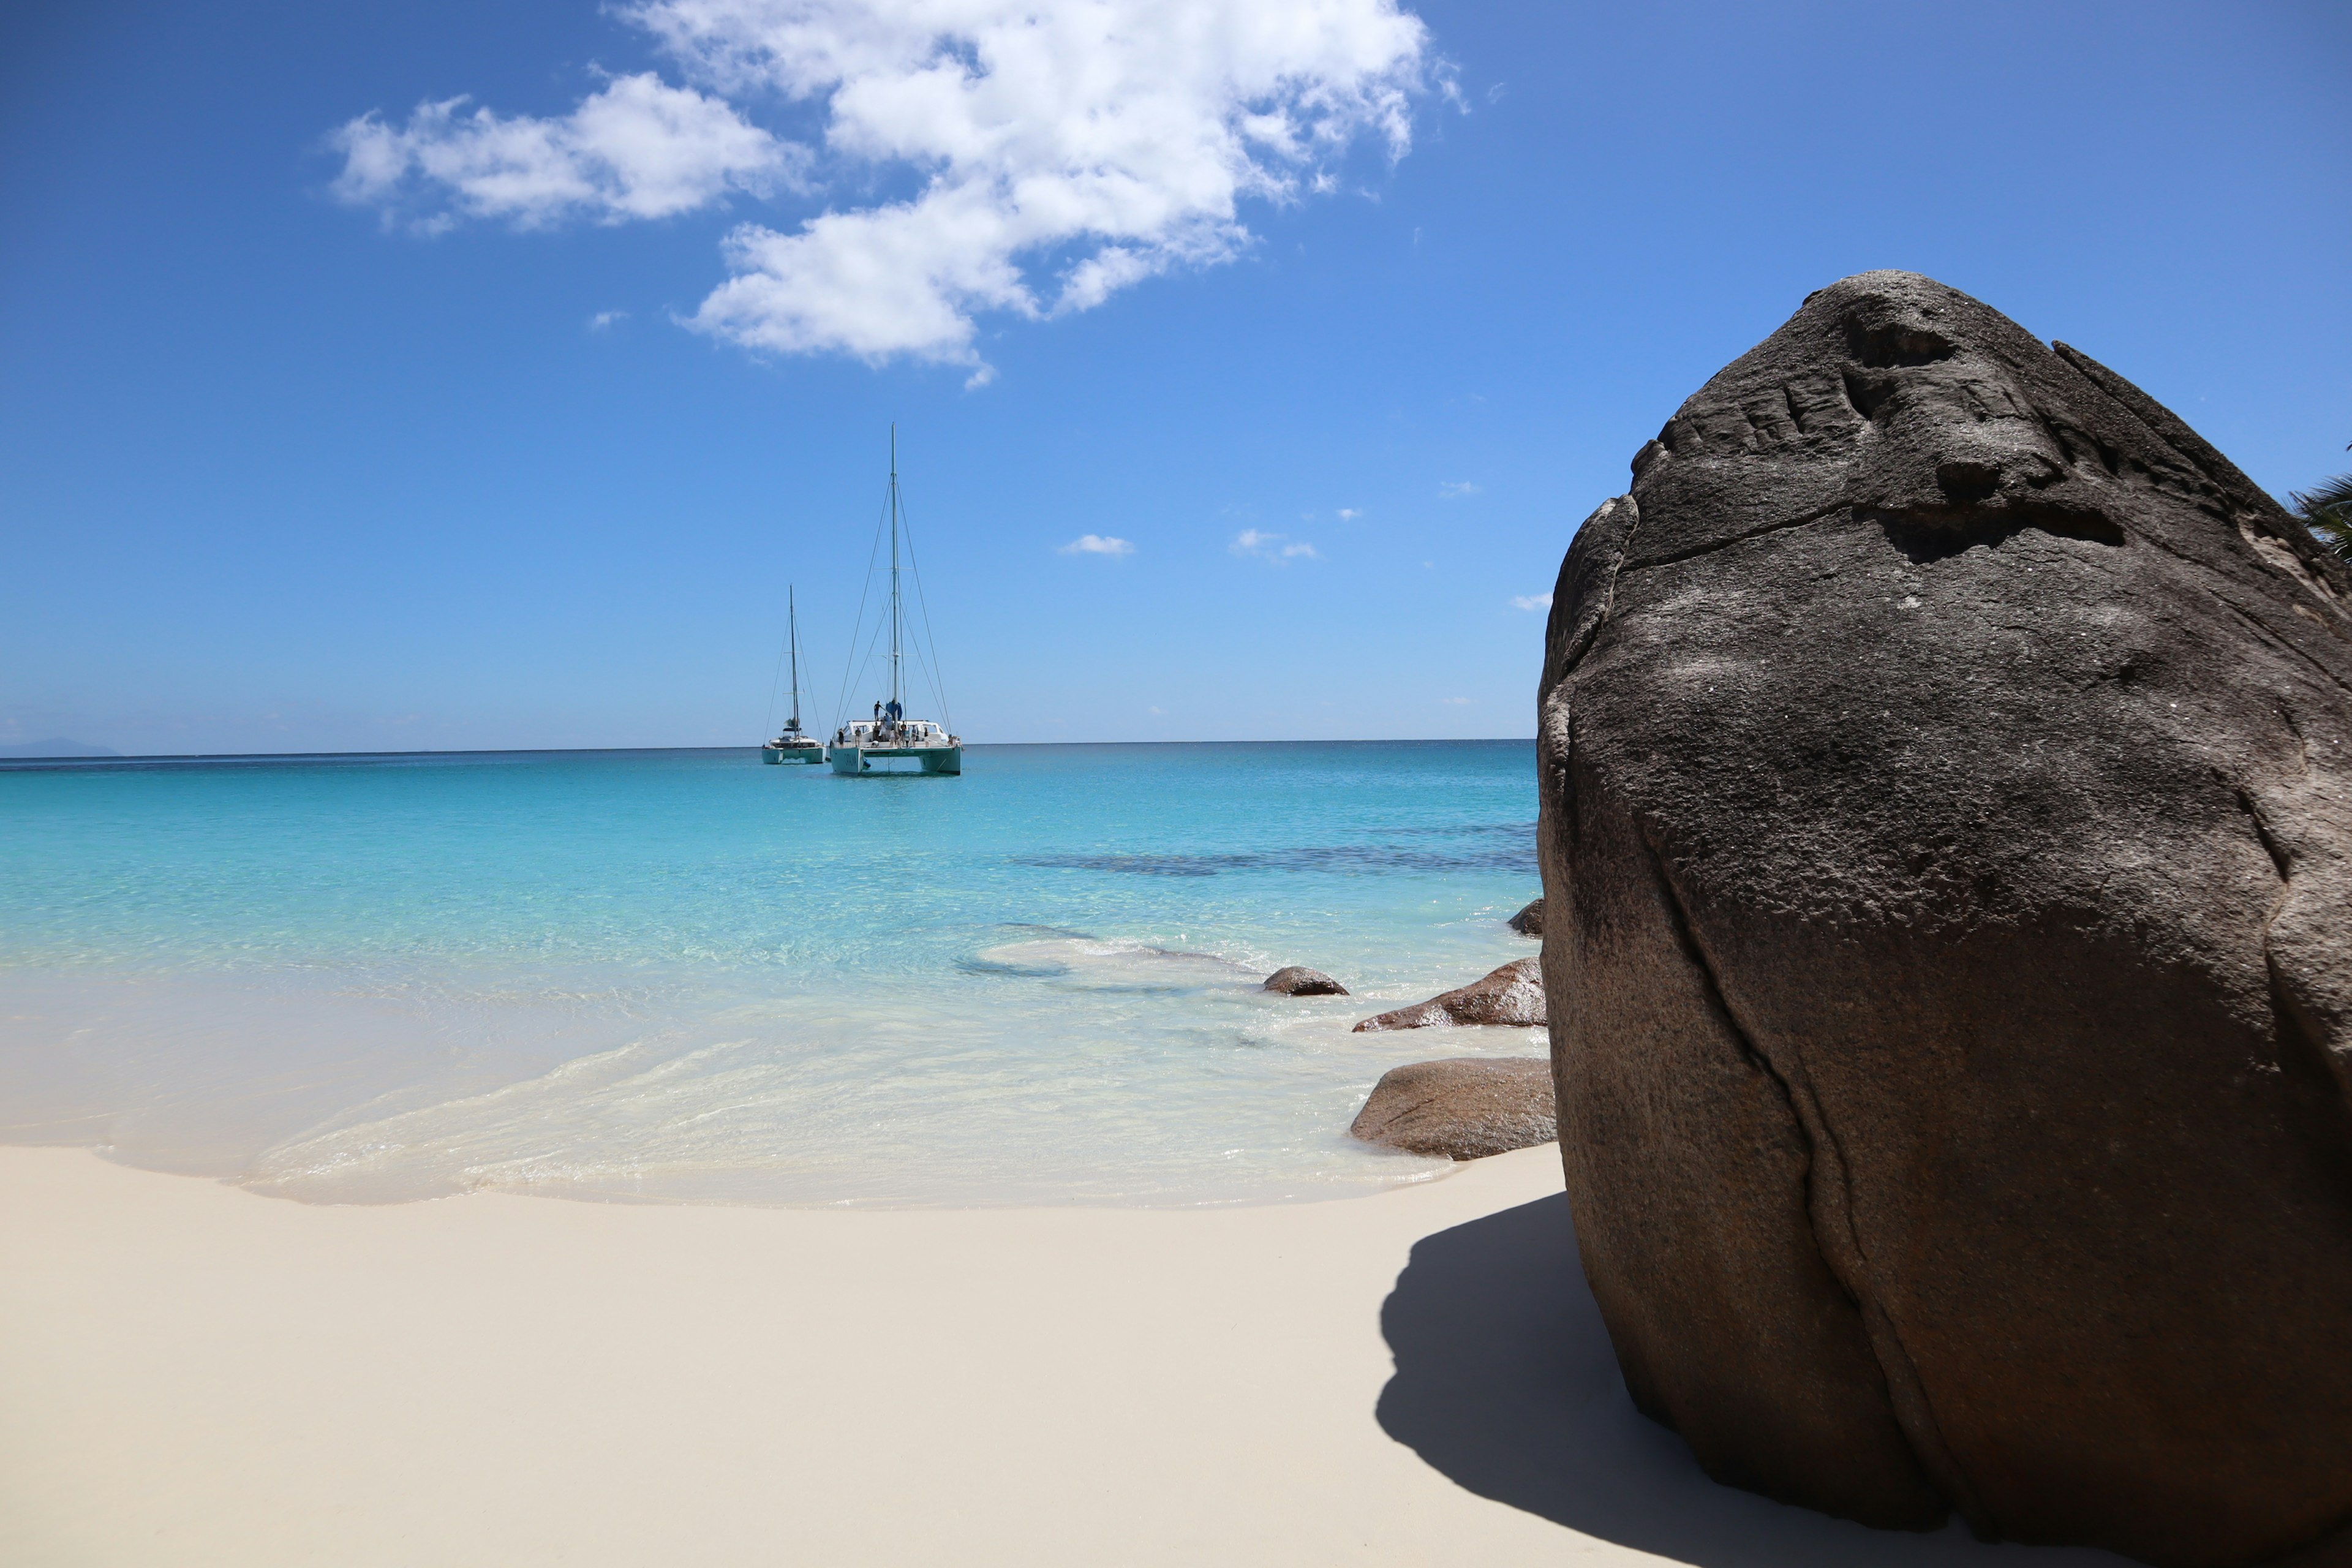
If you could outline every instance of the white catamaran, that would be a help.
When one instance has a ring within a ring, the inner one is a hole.
[[[887,510],[890,544],[888,626],[889,688],[887,699],[875,701],[872,717],[841,724],[828,748],[832,768],[838,773],[855,775],[884,771],[960,775],[962,752],[961,741],[943,724],[905,717],[903,674],[904,624],[900,558],[902,509],[895,456],[895,426],[892,432]],[[930,670],[935,688],[938,670]]]
[[[788,763],[818,763],[826,760],[824,744],[803,731],[801,713],[801,689],[798,678],[798,654],[795,605],[793,587],[788,584],[788,647],[791,662],[793,710],[791,717],[778,736],[762,746],[762,762],[772,764]]]

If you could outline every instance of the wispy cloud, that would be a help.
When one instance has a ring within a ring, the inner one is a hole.
[[[1465,697],[1446,697],[1441,700],[1446,705],[1456,706],[1464,706],[1474,705],[1475,700]]]
[[[1338,518],[1344,521],[1352,521],[1362,514],[1359,510],[1351,508],[1342,508],[1338,510],[1337,514]]]
[[[617,79],[563,118],[503,117],[457,99],[423,104],[403,123],[364,114],[334,134],[346,161],[336,192],[431,230],[470,216],[538,227],[568,217],[661,217],[804,180],[834,205],[783,228],[744,222],[722,246],[731,277],[704,300],[688,324],[735,344],[783,353],[833,353],[962,364],[987,380],[975,343],[982,315],[1041,320],[1087,310],[1158,273],[1230,261],[1255,242],[1240,211],[1246,199],[1285,204],[1341,187],[1336,172],[1352,148],[1370,141],[1394,160],[1410,151],[1415,100],[1454,86],[1422,23],[1391,0],[1317,0],[1276,6],[1247,0],[637,0],[615,9],[655,37],[690,87],[671,87],[651,73]],[[757,103],[815,119],[814,148],[779,139],[747,121],[737,106]],[[895,184],[913,194],[884,202],[868,194]]]
[[[1460,499],[1482,493],[1482,488],[1472,480],[1443,481],[1438,485],[1438,494],[1441,499]]]
[[[1515,607],[1523,611],[1549,610],[1553,601],[1552,594],[1546,593],[1538,595],[1513,596],[1510,601]]]
[[[1308,542],[1290,539],[1284,534],[1248,529],[1236,535],[1229,547],[1233,553],[1273,562],[1278,564],[1299,559],[1320,559],[1318,550]]]
[[[599,331],[604,331],[628,319],[631,312],[625,310],[611,310],[599,312],[591,317],[587,324],[590,330]]]
[[[341,200],[382,210],[388,224],[404,220],[428,232],[447,228],[461,217],[503,220],[521,228],[546,227],[577,216],[605,223],[667,217],[715,204],[731,191],[762,195],[789,182],[808,161],[809,152],[751,123],[722,100],[666,83],[650,72],[615,78],[562,118],[502,117],[484,107],[465,110],[466,97],[421,103],[404,123],[389,122],[373,111],[344,123],[330,139],[346,161],[331,189]]]
[[[1113,557],[1132,555],[1136,552],[1133,543],[1122,538],[1087,533],[1060,547],[1059,552],[1066,554],[1091,554]]]

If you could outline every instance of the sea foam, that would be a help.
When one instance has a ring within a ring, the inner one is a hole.
[[[1455,743],[973,748],[961,779],[866,780],[761,766],[747,752],[563,753],[0,773],[0,1133],[16,1142],[88,1142],[131,1163],[205,1173],[307,1201],[396,1201],[480,1188],[624,1200],[915,1205],[1044,1203],[1200,1205],[1338,1196],[1429,1176],[1442,1165],[1365,1150],[1344,1133],[1367,1089],[1388,1066],[1439,1055],[1542,1050],[1541,1031],[1453,1030],[1351,1037],[1356,1017],[1451,986],[1534,949],[1501,923],[1533,890],[1531,746]],[[1262,975],[1296,961],[1338,974],[1357,995],[1308,1000],[1266,994]]]

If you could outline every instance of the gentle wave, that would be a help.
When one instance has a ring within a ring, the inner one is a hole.
[[[1351,1035],[1355,1019],[1467,980],[1532,949],[1501,922],[1534,891],[1529,747],[1487,746],[974,749],[963,777],[885,788],[724,752],[551,754],[19,771],[0,786],[0,1138],[95,1144],[130,1163],[212,1174],[306,1201],[390,1201],[482,1188],[618,1200],[812,1204],[1222,1204],[1338,1196],[1426,1176],[1442,1167],[1354,1144],[1345,1128],[1381,1070],[1439,1054],[1541,1051],[1539,1030]],[[1295,1000],[1264,993],[1262,975],[1294,962],[1337,974],[1355,996]]]

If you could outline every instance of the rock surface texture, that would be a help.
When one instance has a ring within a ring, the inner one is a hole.
[[[1278,970],[1265,980],[1263,987],[1267,991],[1293,996],[1349,995],[1349,992],[1335,980],[1318,971],[1293,964]]]
[[[1562,1152],[1586,1268],[1636,1402],[1683,1435],[1716,1478],[1877,1525],[1929,1528],[1955,1508],[1983,1535],[2103,1545],[2164,1565],[2352,1562],[2352,580],[2225,458],[2121,376],[1927,278],[1881,271],[1840,281],[1698,391],[1634,459],[1634,488],[1585,521],[1559,577],[1539,702],[1542,863]]]
[[[1375,1032],[1410,1028],[1462,1026],[1540,1026],[1547,1022],[1544,980],[1539,959],[1530,957],[1504,965],[1477,981],[1420,1004],[1387,1012],[1357,1023],[1351,1032]]]
[[[1507,921],[1511,928],[1524,935],[1539,938],[1543,935],[1544,901],[1540,897],[1524,907]]]
[[[1420,1154],[1467,1161],[1551,1142],[1557,1136],[1553,1087],[1549,1062],[1540,1058],[1458,1058],[1410,1064],[1389,1070],[1381,1078],[1349,1131],[1360,1140]]]

